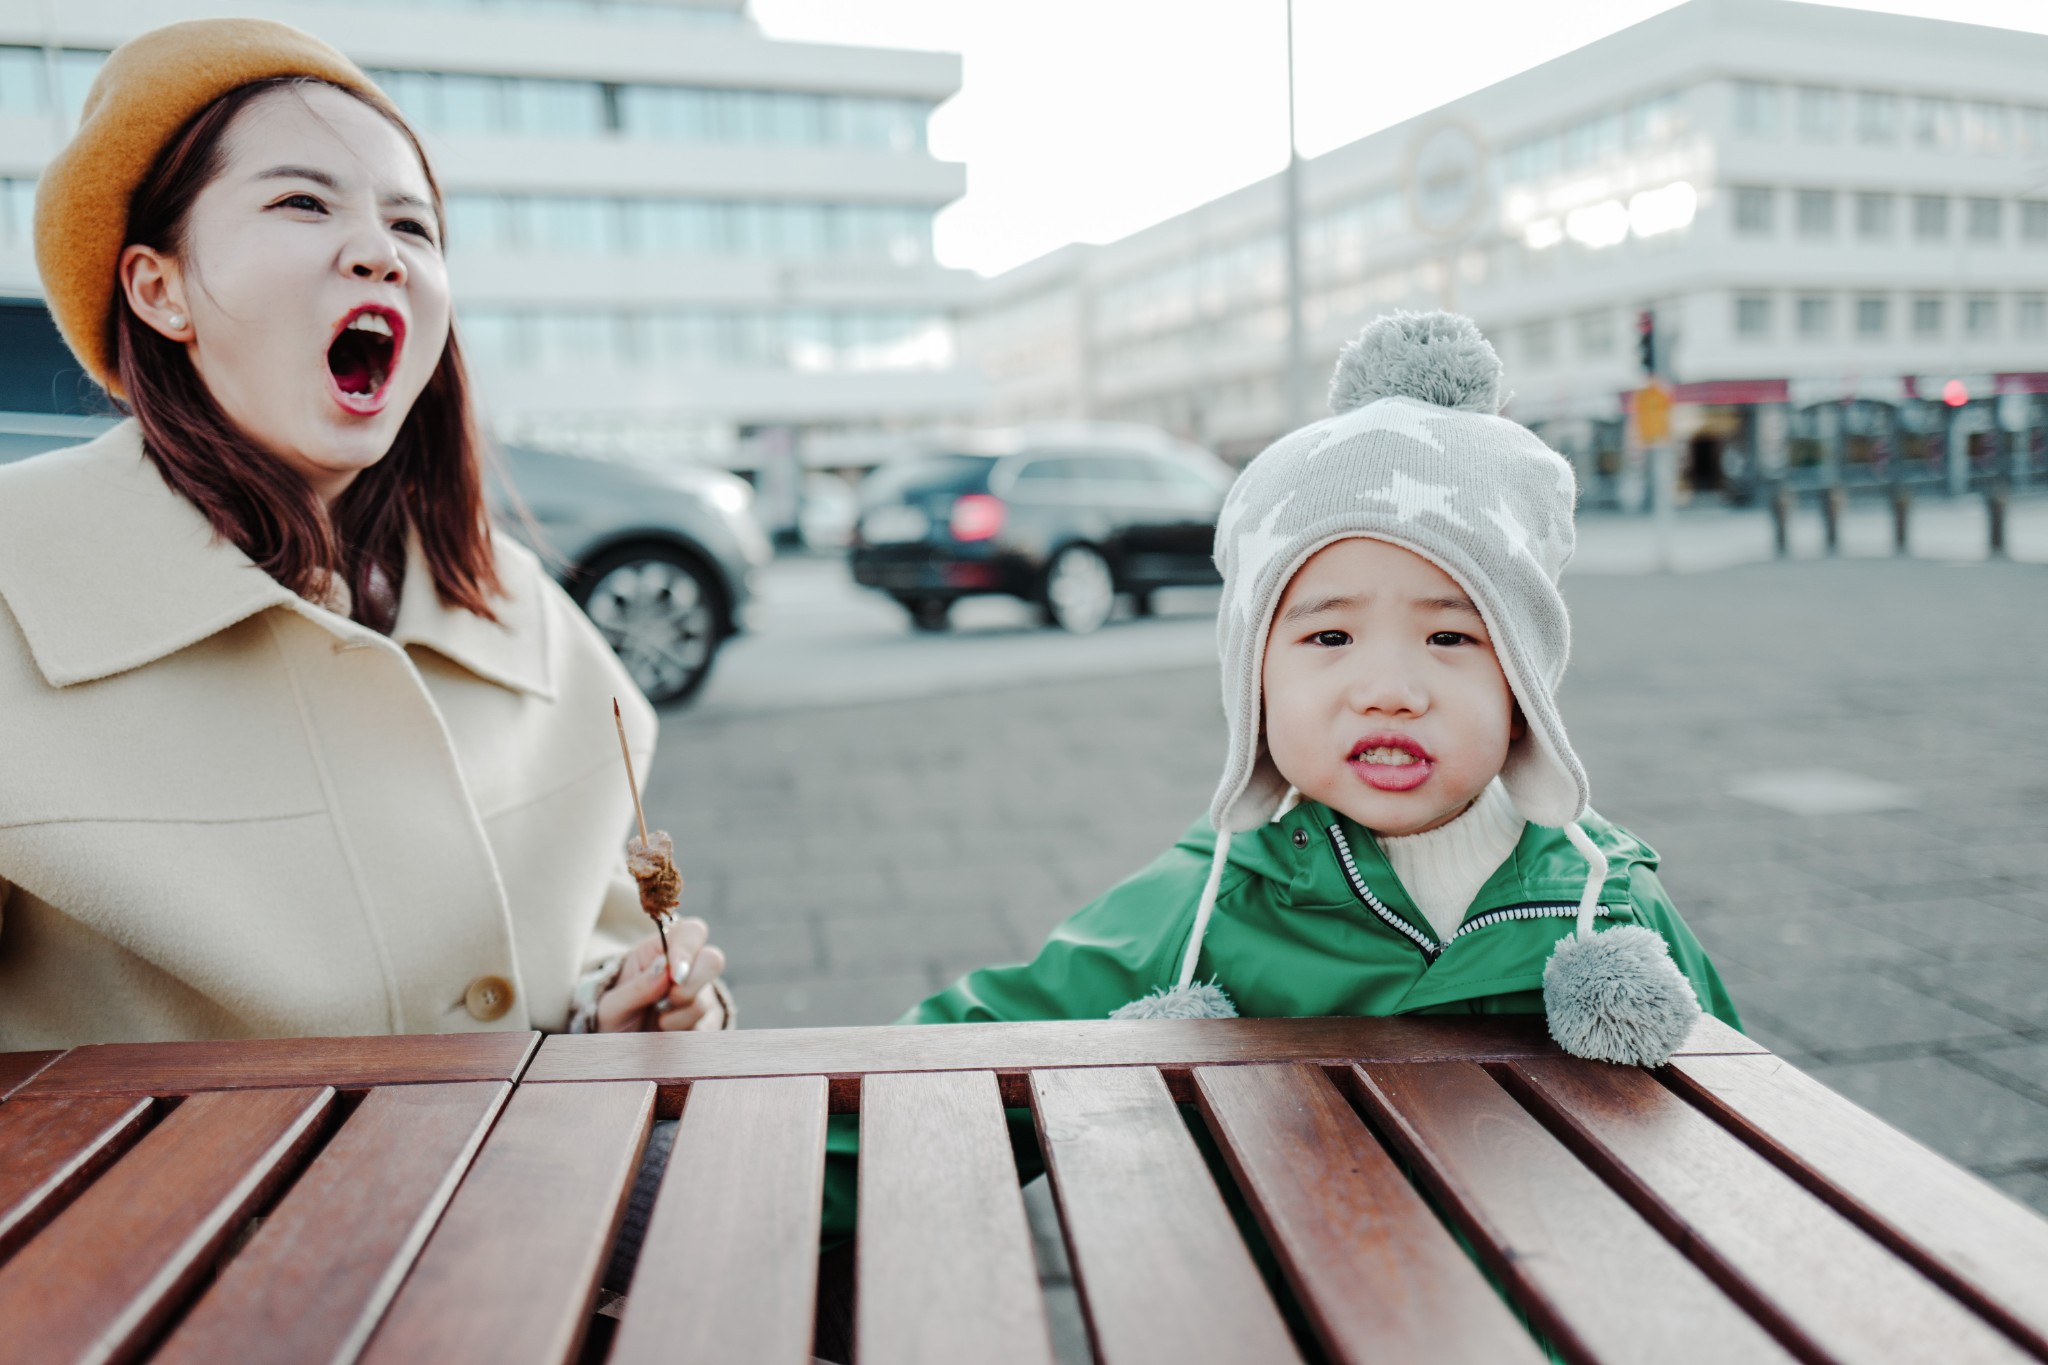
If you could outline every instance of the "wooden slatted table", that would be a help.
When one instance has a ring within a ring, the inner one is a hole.
[[[1106,1365],[1292,1362],[1535,1362],[1546,1355],[1595,1362],[2048,1362],[2048,1223],[1711,1020],[1669,1066],[1650,1072],[1563,1057],[1533,1019],[1154,1021],[547,1038],[524,1034],[98,1047],[0,1058],[0,1361],[284,1362],[806,1362],[811,1355],[828,1116],[857,1112],[862,1144],[853,1346],[860,1362],[1054,1362],[1006,1114],[1028,1114],[1048,1171],[1095,1359]],[[597,1291],[654,1119],[680,1116],[676,1139],[615,1335],[589,1336]]]

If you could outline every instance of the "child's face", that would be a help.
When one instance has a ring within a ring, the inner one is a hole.
[[[1421,556],[1386,542],[1352,537],[1318,551],[1294,576],[1276,612],[1264,659],[1263,684],[1266,742],[1280,774],[1301,791],[1380,835],[1401,836],[1435,828],[1459,815],[1499,772],[1522,725],[1480,613],[1455,580]]]

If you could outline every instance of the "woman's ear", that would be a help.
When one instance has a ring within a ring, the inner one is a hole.
[[[191,317],[182,300],[183,282],[178,262],[151,247],[132,244],[124,248],[118,267],[118,278],[129,307],[150,327],[172,341],[186,344],[193,339]]]

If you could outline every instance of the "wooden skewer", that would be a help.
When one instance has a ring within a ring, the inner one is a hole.
[[[648,847],[648,833],[627,739],[624,729],[622,715],[618,701],[614,697],[613,704],[616,726],[629,784],[629,792],[632,798],[637,819],[643,848]]]
[[[613,698],[615,722],[639,830],[643,851],[650,847],[646,822],[618,701]],[[666,938],[664,916],[653,916],[661,944],[665,973],[673,983],[673,967]]]

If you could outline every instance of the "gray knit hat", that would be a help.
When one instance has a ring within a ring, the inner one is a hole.
[[[1589,806],[1589,782],[1566,734],[1554,697],[1569,656],[1569,620],[1557,581],[1574,548],[1575,479],[1569,464],[1523,426],[1497,415],[1506,397],[1499,358],[1468,317],[1433,311],[1379,317],[1341,351],[1329,394],[1333,415],[1280,438],[1243,470],[1221,510],[1214,552],[1225,586],[1217,625],[1229,753],[1209,811],[1218,844],[1177,982],[1118,1010],[1118,1017],[1195,1017],[1236,1012],[1219,987],[1192,979],[1232,834],[1256,829],[1271,820],[1289,789],[1267,750],[1262,721],[1262,673],[1267,636],[1286,587],[1314,553],[1343,538],[1368,537],[1398,545],[1430,561],[1461,584],[1479,609],[1527,729],[1511,746],[1500,779],[1519,811],[1532,823],[1560,828],[1589,864],[1576,935],[1560,944],[1545,969],[1546,1011],[1558,1042],[1578,1054],[1645,1064],[1659,1063],[1684,1039],[1700,1009],[1659,935],[1634,925],[1593,933],[1608,861],[1577,823]]]

